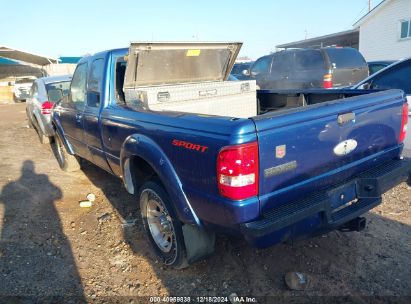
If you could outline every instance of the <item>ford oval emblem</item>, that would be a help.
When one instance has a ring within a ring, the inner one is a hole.
[[[355,150],[358,144],[356,140],[352,139],[348,139],[336,145],[333,150],[335,155],[339,156],[343,156],[348,154]]]

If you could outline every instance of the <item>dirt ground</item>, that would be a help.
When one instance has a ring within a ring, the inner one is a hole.
[[[57,297],[57,302],[68,300],[73,303],[93,300],[102,302],[129,301],[131,296],[192,296],[191,303],[195,296],[228,296],[233,293],[240,295],[258,297],[259,302],[276,303],[279,298],[291,301],[296,296],[306,300],[308,296],[345,296],[362,303],[371,295],[372,303],[384,302],[390,299],[396,302],[411,294],[411,187],[405,183],[386,193],[383,204],[366,214],[368,226],[363,232],[334,232],[308,240],[276,246],[265,250],[256,250],[241,241],[218,237],[215,255],[184,270],[165,269],[152,253],[144,235],[138,214],[136,198],[126,192],[120,180],[90,164],[86,164],[80,172],[66,173],[60,170],[49,145],[41,145],[34,130],[27,128],[24,104],[0,105],[0,297],[13,296]],[[311,287],[305,291],[292,291],[284,284],[284,274],[290,271],[299,271],[307,274],[311,280]],[[84,199],[88,193],[94,193],[97,198],[92,208],[79,208],[79,201]],[[150,302],[150,298],[134,298],[143,301]]]

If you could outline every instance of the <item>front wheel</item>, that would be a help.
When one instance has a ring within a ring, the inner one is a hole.
[[[143,184],[139,192],[140,208],[144,227],[146,234],[158,257],[162,259],[163,263],[168,266],[172,266],[176,268],[183,268],[188,266],[181,223],[178,219],[167,194],[162,185],[156,178]]]
[[[76,171],[80,169],[80,165],[79,161],[75,156],[68,153],[61,139],[59,134],[56,132],[55,134],[54,141],[52,144],[52,148],[59,165],[62,170],[68,172],[72,172]]]

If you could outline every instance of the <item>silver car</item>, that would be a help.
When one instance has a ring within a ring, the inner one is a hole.
[[[27,99],[26,104],[26,110],[29,126],[35,128],[39,136],[40,142],[43,144],[50,142],[50,137],[54,136],[54,131],[51,122],[51,112],[54,104],[68,94],[71,80],[71,75],[61,76],[45,77],[37,79],[33,84],[30,91],[30,95]]]

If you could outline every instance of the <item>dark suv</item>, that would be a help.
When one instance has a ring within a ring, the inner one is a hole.
[[[328,88],[348,86],[355,84],[368,76],[368,67],[366,62],[362,55],[355,49],[351,48],[333,47],[315,49],[291,49],[278,52],[259,58],[246,73],[251,79],[255,79],[260,89],[296,89],[319,88]]]

